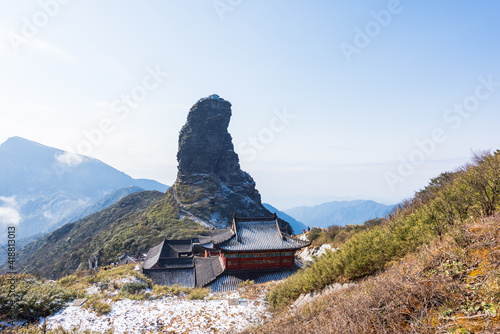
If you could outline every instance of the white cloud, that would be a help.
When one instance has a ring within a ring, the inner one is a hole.
[[[48,219],[52,219],[54,216],[54,214],[52,212],[48,211],[44,211],[43,214],[44,218]]]
[[[16,225],[20,222],[21,218],[20,213],[16,210],[12,208],[2,207],[0,207],[0,222],[4,225]]]
[[[15,196],[8,197],[4,196],[0,196],[0,201],[5,202],[3,203],[8,205],[6,206],[13,207],[18,207],[17,200],[16,202]]]
[[[75,153],[67,152],[63,153],[55,156],[56,161],[70,168],[75,167],[79,165],[87,159],[85,157]]]
[[[0,224],[5,225],[16,225],[20,222],[21,218],[19,211],[19,206],[14,196],[10,197],[0,196],[0,203],[3,202],[3,204],[0,208]]]

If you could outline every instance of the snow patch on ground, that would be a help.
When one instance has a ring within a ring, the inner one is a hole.
[[[91,286],[86,289],[86,293],[89,295],[92,295],[100,293],[101,291],[97,285],[92,285],[94,286]]]
[[[121,285],[129,283],[141,283],[144,281],[134,276],[126,276],[128,277],[124,277],[114,281],[120,285]]]
[[[112,311],[108,314],[99,316],[94,312],[81,307],[69,306],[55,315],[47,318],[46,321],[49,329],[55,329],[59,327],[69,330],[74,328],[99,332],[104,332],[112,328],[115,333],[160,333],[164,332],[187,333],[231,333],[240,331],[255,323],[260,323],[272,316],[268,311],[268,305],[264,300],[266,288],[255,294],[247,298],[246,306],[242,305],[230,305],[229,300],[240,298],[240,293],[235,291],[223,293],[210,294],[212,299],[206,300],[187,300],[186,298],[170,297],[154,300],[138,301],[127,299],[117,301],[107,300],[112,306]]]

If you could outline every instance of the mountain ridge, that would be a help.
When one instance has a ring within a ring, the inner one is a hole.
[[[52,231],[65,224],[80,219],[90,207],[115,191],[139,184],[141,189],[166,191],[167,186],[152,180],[135,179],[97,159],[70,153],[17,136],[8,139],[0,145],[0,207],[10,216],[0,214],[0,218],[4,223],[17,225],[19,232],[18,238],[25,238],[35,234]]]
[[[370,200],[354,200],[350,201],[332,201],[313,206],[301,206],[285,210],[284,212],[305,224],[311,227],[315,226],[325,228],[332,225],[338,225],[343,226],[351,224],[361,224],[368,220],[376,218],[382,218],[394,209],[395,205],[386,205]]]

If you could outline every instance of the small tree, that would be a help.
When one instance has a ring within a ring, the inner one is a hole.
[[[469,187],[467,195],[471,197],[474,201],[473,205],[473,209],[477,215],[484,216],[489,216],[493,214],[500,201],[500,155],[496,154],[492,155],[489,151],[483,152],[474,152],[473,160],[474,164],[468,168],[464,176],[464,181]]]
[[[322,232],[322,229],[315,227],[313,228],[312,228],[308,235],[308,239],[311,243],[312,242],[316,239],[319,238]]]

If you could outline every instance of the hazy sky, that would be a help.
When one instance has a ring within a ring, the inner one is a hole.
[[[233,115],[229,129],[243,168],[253,176],[264,200],[283,210],[301,204],[316,204],[338,198],[361,198],[393,203],[410,196],[440,172],[453,169],[467,161],[472,149],[500,149],[500,3],[496,1],[307,1],[219,0],[191,1],[3,0],[0,4],[0,143],[12,136],[19,136],[51,146],[95,157],[136,178],[151,178],[170,185],[175,181],[178,134],[190,108],[200,98],[215,93],[232,102]]]

